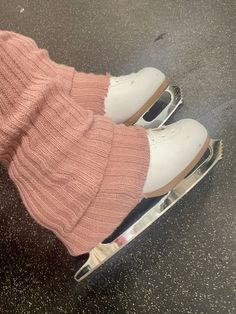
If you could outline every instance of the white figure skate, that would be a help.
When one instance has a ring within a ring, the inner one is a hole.
[[[199,182],[203,179],[208,172],[213,168],[222,157],[222,142],[219,140],[214,140],[209,138],[204,127],[195,121],[189,120],[183,120],[162,129],[161,128],[157,134],[155,130],[148,130],[148,135],[150,146],[150,163],[146,181],[144,187],[145,198],[138,204],[109,238],[99,244],[89,252],[89,258],[84,264],[76,273],[74,277],[76,281],[80,282],[107,261],[146,229],[185,195]],[[180,91],[177,87],[170,87],[169,89],[173,105],[171,110],[169,105],[169,114],[165,113],[161,119],[160,116],[164,111],[151,120],[151,116],[150,112],[145,113],[150,116],[150,122],[143,119],[145,114],[137,122],[145,127],[157,125],[160,127],[171,115],[182,101]],[[171,144],[173,155],[169,154],[168,142]],[[194,145],[189,146],[189,140],[194,141]],[[155,171],[162,175],[155,176]],[[183,130],[187,134],[183,137]],[[152,160],[152,156],[158,156]],[[177,150],[181,147],[181,152]],[[120,123],[117,119],[115,122]],[[172,161],[175,157],[175,162]]]
[[[105,115],[109,116],[115,123],[123,123],[127,125],[137,124],[146,128],[156,128],[162,126],[178,107],[182,102],[181,90],[176,86],[170,86],[168,81],[163,73],[157,69],[153,68],[144,68],[138,72],[119,77],[111,77],[110,84],[105,102]]]

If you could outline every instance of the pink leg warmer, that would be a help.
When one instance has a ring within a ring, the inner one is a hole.
[[[142,197],[142,190],[146,175],[149,161],[149,149],[147,137],[144,129],[133,127],[117,126],[108,118],[94,114],[96,110],[103,110],[101,105],[107,92],[108,78],[89,77],[90,84],[86,84],[86,76],[75,77],[75,71],[71,70],[71,78],[69,78],[70,69],[61,65],[55,70],[55,64],[50,60],[46,51],[38,49],[34,42],[30,39],[19,38],[8,32],[0,31],[0,160],[8,167],[9,175],[17,186],[24,202],[31,215],[43,226],[53,231],[64,243],[72,255],[78,255],[86,252],[109,235],[121,222]],[[91,103],[96,107],[97,98],[101,108],[93,111],[83,109]],[[76,85],[76,92],[72,89]],[[65,77],[64,83],[61,77]],[[84,89],[86,93],[80,91]]]

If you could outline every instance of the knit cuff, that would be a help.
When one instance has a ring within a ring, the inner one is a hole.
[[[87,110],[92,110],[96,114],[100,115],[104,115],[105,112],[104,107],[104,101],[107,94],[110,81],[110,74],[102,75],[97,75],[90,73],[86,73],[78,72],[74,70],[74,72],[70,95],[81,107]]]
[[[104,176],[99,189],[95,197],[88,208],[75,226],[71,233],[64,236],[58,235],[64,243],[70,254],[76,256],[87,252],[110,235],[121,223],[124,219],[143,197],[143,188],[147,173],[149,162],[149,146],[147,136],[144,129],[137,127],[128,128],[123,125],[119,125],[114,127],[113,141]]]
[[[65,93],[71,96],[77,104],[86,110],[92,110],[94,114],[104,115],[104,101],[107,94],[110,81],[110,74],[100,75],[89,73],[78,72],[72,67],[57,63],[50,59],[47,51],[43,49],[39,49],[36,44],[32,39],[22,35],[7,31],[0,31],[1,40],[5,40],[13,46],[13,48],[17,47],[17,49],[20,47],[22,53],[29,56],[36,52],[35,59],[40,65],[40,70],[47,75],[52,75],[54,72],[54,79],[58,86],[63,89]],[[27,64],[32,67],[32,73],[34,73],[36,64]]]

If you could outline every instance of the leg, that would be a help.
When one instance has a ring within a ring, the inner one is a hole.
[[[50,58],[47,51],[39,48],[33,39],[17,33],[6,31],[4,31],[5,36],[7,36],[9,41],[14,48],[20,50],[26,57],[29,55],[34,54],[35,62],[39,62],[40,69],[44,74],[45,76],[54,74],[55,84],[76,102],[77,105],[87,110],[92,110],[96,114],[104,115],[104,102],[110,82],[110,75],[97,75],[90,73],[77,72],[74,68],[62,64],[58,64],[52,60]],[[31,65],[33,69],[36,65],[28,57],[28,61]]]
[[[72,255],[78,255],[87,251],[110,234],[142,197],[142,190],[146,176],[149,159],[149,150],[147,137],[143,129],[134,127],[128,128],[122,125],[117,126],[108,118],[94,115],[91,111],[87,111],[78,106],[59,86],[57,74],[47,64],[48,58],[46,52],[28,46],[28,42],[23,43],[15,42],[4,32],[0,32],[0,158],[7,166],[11,177],[16,184],[23,200],[31,215],[41,224],[55,233],[65,244]]]
[[[64,90],[78,105],[87,110],[91,110],[96,114],[105,115],[109,117],[116,123],[124,123],[129,126],[136,123],[145,127],[156,127],[162,125],[170,116],[182,102],[181,93],[178,87],[172,87],[168,88],[168,82],[164,74],[160,71],[154,68],[145,68],[135,73],[128,75],[119,77],[115,77],[77,72],[74,68],[59,64],[52,61],[45,50],[41,50],[41,54],[44,54],[44,71],[46,75],[49,69],[54,72],[58,79],[58,83]],[[31,53],[32,50],[39,50],[35,42],[31,39],[22,35],[10,32],[7,32],[13,43],[17,43],[24,47],[26,53]]]
[[[7,32],[0,32],[0,158],[7,166],[11,177],[16,184],[31,215],[40,223],[57,234],[73,255],[82,254],[109,235],[144,195],[148,197],[165,193],[175,185],[194,167],[205,151],[208,141],[207,130],[194,120],[186,120],[161,129],[147,132],[140,128],[114,124],[109,118],[95,115],[92,111],[83,110],[68,94],[59,82],[61,78],[52,66],[46,52],[32,46],[27,42],[17,41]]]

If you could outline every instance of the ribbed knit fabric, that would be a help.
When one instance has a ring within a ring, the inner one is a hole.
[[[66,94],[72,98],[78,105],[87,110],[92,110],[95,114],[104,115],[104,99],[107,93],[108,87],[110,83],[110,74],[101,75],[90,73],[77,72],[73,67],[61,64],[58,64],[49,58],[48,53],[45,49],[39,49],[34,40],[30,38],[20,34],[8,31],[4,31],[4,36],[11,40],[11,44],[16,46],[27,56],[36,51],[35,61],[39,56],[40,62],[40,69],[45,75],[52,73],[57,76],[57,80],[55,82],[59,87],[59,89],[63,89]],[[40,57],[44,54],[44,58]]]
[[[95,245],[111,234],[129,212],[140,201],[149,161],[149,148],[146,133],[142,128],[133,127],[117,126],[108,118],[94,114],[91,110],[86,110],[78,104],[82,103],[89,108],[89,102],[92,102],[99,112],[102,108],[101,101],[106,95],[108,83],[108,76],[100,80],[91,75],[87,76],[91,84],[86,85],[86,75],[72,73],[71,80],[69,75],[70,69],[56,64],[50,60],[45,50],[39,50],[32,40],[16,37],[13,33],[0,31],[0,160],[8,167],[9,175],[17,186],[24,202],[31,215],[43,226],[53,231],[64,243],[72,255],[78,255],[88,251]],[[65,77],[64,83],[61,77]]]

